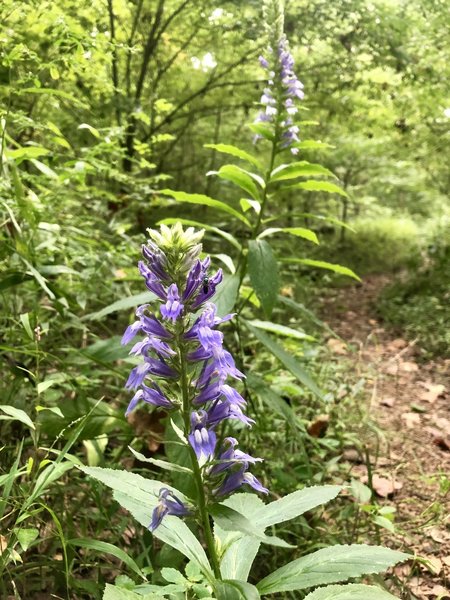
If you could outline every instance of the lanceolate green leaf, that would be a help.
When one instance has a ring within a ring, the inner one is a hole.
[[[205,144],[204,147],[206,148],[210,148],[219,152],[234,156],[241,159],[246,161],[252,164],[259,169],[263,171],[263,167],[258,159],[249,153],[235,146],[226,144]]]
[[[300,189],[308,191],[319,192],[334,193],[345,197],[349,197],[347,193],[344,189],[337,185],[333,183],[327,181],[315,180],[308,180],[303,182],[299,182],[293,185],[286,186],[282,188],[282,191],[288,191]]]
[[[240,279],[238,273],[233,275],[225,275],[220,286],[218,286],[216,294],[213,296],[212,301],[216,304],[218,316],[223,317],[231,312],[235,306],[238,295]]]
[[[220,554],[220,567],[222,576],[226,579],[232,579],[247,580],[251,566],[256,556],[262,540],[240,532],[232,532],[223,530],[216,522],[214,528],[215,537],[217,541]],[[226,506],[230,506],[249,519],[251,519],[256,510],[263,507],[263,502],[259,497],[254,494],[248,493],[236,493],[223,502]]]
[[[284,165],[282,165],[273,170],[270,178],[270,182],[275,182],[289,180],[299,178],[297,177],[324,176],[335,177],[335,175],[328,169],[319,164],[311,163],[307,161],[302,161]]]
[[[249,242],[248,261],[248,270],[252,286],[261,304],[266,316],[270,317],[277,298],[279,286],[278,266],[271,247],[265,240],[252,240]]]
[[[283,263],[296,264],[301,264],[322,269],[333,271],[333,272],[351,277],[358,281],[362,281],[352,270],[347,267],[341,265],[318,260],[297,258],[289,258],[285,259],[281,259]]]
[[[119,300],[107,306],[96,312],[84,316],[81,320],[99,320],[111,313],[129,309],[144,304],[152,302],[157,297],[153,293],[148,291]]]
[[[291,235],[297,236],[312,242],[316,244],[320,244],[319,243],[317,236],[312,230],[300,227],[290,227],[286,228],[269,228],[265,230],[259,235],[258,240],[268,236],[280,233],[285,233]]]
[[[299,421],[295,413],[286,401],[281,396],[268,386],[264,380],[252,373],[247,374],[247,386],[256,393],[270,409],[285,419],[289,426],[295,429],[298,425]]]
[[[0,420],[15,420],[21,422],[34,431],[35,427],[34,424],[26,412],[13,406],[9,405],[0,405],[0,412],[7,416],[0,415]]]
[[[167,218],[159,221],[157,225],[165,224],[166,225],[172,225],[179,222],[185,225],[190,226],[196,227],[200,229],[204,229],[220,236],[234,246],[239,251],[241,251],[241,244],[231,234],[213,226],[200,222],[192,220],[179,218]]]
[[[359,577],[363,575],[381,572],[401,561],[407,560],[410,556],[401,552],[391,550],[383,547],[360,544],[352,545],[336,545],[322,549],[287,564],[263,579],[257,586],[261,594],[266,594],[305,589],[329,583],[344,581],[350,578]]]
[[[298,330],[285,326],[274,323],[270,321],[263,321],[254,319],[256,320],[249,321],[251,325],[277,335],[301,340],[314,341],[315,338],[311,336],[306,334],[302,331]]]
[[[255,327],[244,321],[245,325],[258,340],[265,345],[268,350],[277,358],[281,361],[286,368],[288,370],[313,393],[320,398],[323,399],[323,395],[316,383],[312,380],[310,376],[292,355],[276,342],[270,338],[267,334]]]
[[[264,528],[255,526],[252,520],[248,519],[240,512],[222,503],[217,503],[208,507],[208,511],[220,528],[226,531],[241,532],[259,539],[263,543],[280,547],[294,547],[283,540],[275,536],[268,536],[264,534]]]
[[[146,580],[146,578],[134,560],[123,550],[110,543],[98,540],[86,538],[75,538],[67,541],[67,545],[89,549],[102,554],[106,553],[114,556],[124,563],[133,571],[143,579]]]
[[[378,587],[360,584],[349,584],[345,585],[333,585],[319,588],[305,597],[305,600],[394,600],[396,597],[384,590]]]
[[[246,192],[251,197],[257,201],[260,197],[260,192],[254,181],[255,176],[254,176],[246,171],[235,165],[224,165],[216,172],[211,173],[216,174],[223,179],[232,182]],[[260,183],[264,184],[262,178]]]
[[[116,470],[97,467],[81,467],[82,471],[100,481],[114,490],[114,497],[122,507],[128,510],[139,523],[147,528],[151,522],[153,509],[157,506],[159,490],[163,487],[171,489],[183,503],[187,501],[186,497],[178,490],[160,481],[148,479],[136,474],[121,470]],[[154,533],[155,536],[172,546],[198,565],[207,578],[212,579],[212,571],[204,550],[200,543],[184,522],[177,517],[167,515],[161,524]]]
[[[324,485],[322,486],[313,486],[298,490],[264,506],[258,510],[253,517],[253,521],[256,527],[266,528],[276,524],[285,522],[295,518],[314,508],[327,502],[335,498],[342,489],[342,486]]]
[[[265,124],[265,123],[260,122],[258,123],[253,123],[249,124],[249,128],[256,134],[261,136],[266,139],[270,141],[274,140],[274,135],[271,127]]]
[[[238,219],[250,228],[250,224],[247,218],[235,209],[222,202],[201,194],[192,194],[180,191],[176,191],[168,189],[158,190],[158,194],[169,196],[180,202],[208,206],[233,216]]]
[[[224,580],[220,581],[216,581],[214,585],[217,597],[218,600],[259,600],[260,596],[256,587],[244,581],[234,580]]]

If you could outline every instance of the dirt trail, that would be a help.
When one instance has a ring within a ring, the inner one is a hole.
[[[334,291],[325,301],[322,313],[325,320],[357,352],[349,353],[338,340],[329,340],[330,350],[344,355],[352,362],[356,372],[365,374],[369,382],[367,387],[371,414],[380,431],[378,438],[380,445],[376,456],[373,436],[367,441],[373,449],[374,489],[380,494],[379,501],[396,507],[396,538],[405,548],[412,549],[430,561],[429,566],[399,566],[397,574],[407,585],[410,591],[405,593],[405,598],[438,599],[450,598],[450,361],[438,360],[424,363],[420,358],[421,353],[417,343],[409,342],[386,329],[376,315],[375,302],[381,290],[390,280],[385,276],[371,276],[361,285]],[[351,473],[355,478],[364,479],[365,467],[356,463]],[[392,541],[392,533],[385,538]]]

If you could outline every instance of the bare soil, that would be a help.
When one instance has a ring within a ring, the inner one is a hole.
[[[365,442],[371,449],[372,484],[380,503],[396,507],[395,534],[386,531],[385,541],[392,546],[392,542],[409,551],[414,551],[427,561],[398,566],[395,573],[406,584],[404,598],[415,598],[428,600],[450,598],[450,360],[422,361],[423,354],[416,340],[408,340],[384,326],[376,312],[376,300],[381,290],[390,280],[385,276],[370,276],[362,284],[335,290],[326,299],[322,310],[323,318],[346,344],[337,338],[328,339],[329,350],[345,357],[356,374],[363,374],[367,380],[368,405],[375,427],[376,435],[370,434]],[[367,468],[355,461],[352,471],[352,477],[367,481]]]

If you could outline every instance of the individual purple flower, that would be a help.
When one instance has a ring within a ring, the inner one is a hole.
[[[163,317],[172,321],[176,321],[183,311],[184,305],[180,302],[180,298],[177,285],[175,283],[170,285],[168,289],[167,296],[167,300],[166,304],[161,306],[160,310]]]
[[[267,494],[269,490],[263,486],[259,480],[252,474],[246,471],[246,465],[242,465],[238,471],[230,473],[224,480],[220,486],[213,492],[217,496],[226,496],[235,491],[243,485],[245,484],[250,486],[258,492]]]
[[[152,520],[149,529],[153,532],[161,523],[164,516],[169,515],[184,517],[189,515],[190,513],[189,509],[167,488],[161,488],[159,495],[159,502],[152,514]]]
[[[235,419],[240,421],[250,427],[255,421],[246,416],[239,406],[225,401],[219,400],[210,407],[207,412],[207,422],[213,428],[223,421],[230,419]]]
[[[155,276],[159,280],[166,282],[170,280],[170,278],[167,272],[168,263],[166,255],[164,253],[156,244],[149,240],[146,245],[142,245],[142,253],[148,264],[148,268]]]
[[[143,261],[139,261],[138,266],[140,273],[145,279],[146,287],[151,291],[159,298],[164,301],[166,300],[167,296],[165,289],[161,282],[158,278],[149,268]]]
[[[255,458],[237,449],[238,441],[232,437],[228,437],[224,439],[218,458],[218,462],[208,471],[211,476],[217,476],[236,464],[243,464],[248,465],[248,463],[262,462],[262,458]]]
[[[188,437],[189,442],[194,450],[200,465],[201,465],[213,458],[217,439],[214,431],[210,427],[208,430],[208,416],[206,411],[200,410],[201,411],[196,411],[191,414],[191,432]]]

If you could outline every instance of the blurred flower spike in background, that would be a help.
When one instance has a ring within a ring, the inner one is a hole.
[[[141,401],[174,414],[174,419],[178,420],[188,445],[186,449],[196,463],[194,470],[198,472],[205,498],[225,497],[245,484],[263,494],[269,491],[248,470],[249,464],[262,461],[236,449],[238,442],[234,437],[227,437],[219,445],[216,430],[225,421],[239,422],[249,427],[255,422],[244,414],[246,401],[236,389],[226,382],[230,379],[241,380],[245,376],[237,369],[233,357],[223,346],[223,333],[217,330],[217,326],[232,319],[233,315],[218,317],[216,305],[210,301],[222,279],[222,271],[209,275],[210,257],[200,259],[203,230],[196,233],[192,227],[184,230],[179,223],[170,228],[162,225],[160,231],[148,230],[150,239],[142,249],[143,259],[138,266],[148,289],[155,294],[160,308],[154,314],[149,311],[149,305],[140,306],[136,312],[137,320],[126,329],[121,343],[128,344],[138,334],[144,335],[132,348],[130,353],[140,357],[141,361],[130,373],[126,387],[136,390],[126,412],[127,416]],[[166,488],[161,488],[159,502],[153,513],[151,529],[158,527],[165,515],[187,516],[190,510]]]
[[[296,75],[294,69],[294,60],[289,49],[289,44],[283,29],[283,9],[279,0],[270,0],[264,3],[264,15],[269,38],[269,45],[265,54],[259,57],[259,63],[267,73],[267,84],[260,99],[263,109],[257,117],[255,123],[266,123],[274,128],[275,137],[278,139],[280,148],[290,148],[292,154],[297,154],[300,150],[294,145],[300,141],[299,135],[299,127],[295,124],[294,117],[298,111],[297,102],[304,98],[303,85]],[[257,134],[254,141],[262,138]]]

